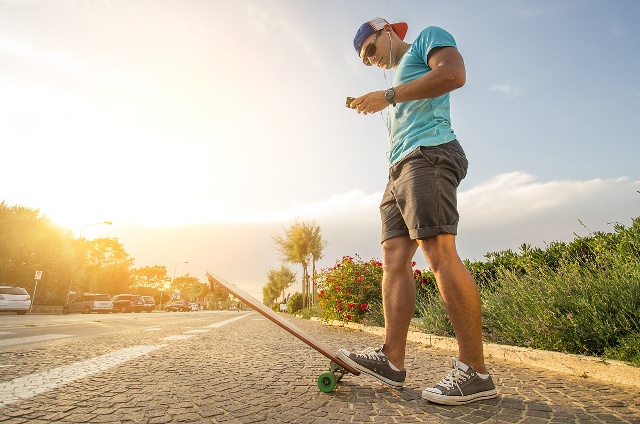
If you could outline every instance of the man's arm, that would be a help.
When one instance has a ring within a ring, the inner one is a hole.
[[[421,77],[409,82],[394,88],[396,103],[402,102],[426,99],[439,97],[463,86],[466,81],[466,72],[463,59],[457,49],[453,47],[443,47],[437,48],[430,52],[428,59],[428,64],[431,70]]]
[[[428,64],[431,70],[421,77],[407,83],[394,87],[396,103],[433,98],[443,95],[463,86],[466,81],[466,73],[463,58],[455,47],[440,47],[432,50],[428,58]],[[382,110],[389,105],[385,97],[385,89],[367,94],[357,99],[353,104],[358,113],[374,113]]]

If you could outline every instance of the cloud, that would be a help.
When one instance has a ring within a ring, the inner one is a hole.
[[[640,216],[640,196],[637,192],[640,188],[640,181],[632,181],[626,177],[607,179],[548,181],[539,181],[537,176],[520,172],[499,174],[486,182],[459,194],[459,208],[461,216],[459,238],[465,243],[460,255],[469,258],[481,259],[485,253],[516,248],[524,243],[540,246],[553,241],[570,241],[577,235],[586,236],[591,231],[612,231],[614,221],[628,225],[633,217]]]
[[[522,91],[519,87],[509,84],[495,84],[490,86],[490,91],[502,93],[506,95],[507,97],[512,98],[519,96]]]
[[[136,224],[126,225],[116,222],[109,228],[91,227],[92,231],[103,230],[118,237],[136,262],[136,267],[160,264],[173,269],[177,260],[190,260],[189,268],[184,270],[201,278],[203,269],[219,274],[260,298],[266,270],[279,267],[279,259],[271,238],[275,234],[280,234],[294,219],[313,220],[321,227],[323,237],[328,243],[323,259],[318,264],[319,268],[332,266],[336,260],[344,255],[360,255],[363,259],[380,258],[380,225],[377,207],[381,194],[355,189],[306,206],[300,206],[278,216],[283,220],[208,223],[161,227]],[[461,218],[457,244],[462,259],[482,260],[485,254],[508,249],[517,250],[524,243],[542,247],[547,241],[571,241],[577,233],[588,236],[588,230],[581,225],[580,220],[592,231],[612,231],[612,222],[619,221],[627,226],[640,209],[640,181],[632,181],[627,178],[551,181],[541,181],[537,176],[520,172],[499,174],[491,179],[459,194],[459,206]],[[414,256],[419,268],[429,267],[419,253]]]

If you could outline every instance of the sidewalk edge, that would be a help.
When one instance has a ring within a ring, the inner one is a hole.
[[[591,378],[609,383],[613,382],[640,389],[640,368],[634,367],[619,361],[609,360],[594,357],[533,349],[488,343],[483,343],[485,356],[488,359],[500,359],[584,378]],[[440,349],[457,351],[457,341],[453,338],[438,336],[420,332],[410,331],[407,337],[409,341]],[[338,322],[340,321],[328,322],[313,316],[311,319],[326,325],[339,326],[377,335],[384,336],[384,328],[366,326],[361,324]]]

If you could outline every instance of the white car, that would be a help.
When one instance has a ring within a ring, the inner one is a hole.
[[[19,315],[25,315],[29,310],[31,306],[31,298],[25,289],[20,287],[4,286],[0,286],[0,312],[15,312]]]

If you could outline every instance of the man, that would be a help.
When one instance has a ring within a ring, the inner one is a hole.
[[[459,183],[466,175],[468,161],[450,125],[449,93],[465,84],[466,74],[464,63],[452,36],[441,28],[427,27],[411,45],[404,41],[408,27],[406,23],[389,24],[385,19],[374,18],[360,27],[354,39],[355,50],[367,66],[375,65],[383,69],[398,68],[390,88],[372,92],[351,101],[350,107],[365,115],[388,108],[388,126],[390,141],[390,157],[389,180],[381,202],[383,279],[382,288],[386,332],[383,346],[376,350],[370,349],[358,354],[340,348],[338,356],[359,370],[393,387],[403,387],[406,374],[404,368],[406,340],[411,319],[415,308],[416,292],[411,261],[419,246],[434,274],[458,342],[459,356],[453,359],[451,372],[434,386],[423,390],[423,398],[440,404],[457,405],[497,396],[495,386],[484,364],[480,302],[479,292],[474,280],[458,256],[455,243],[458,220],[456,193]]]

